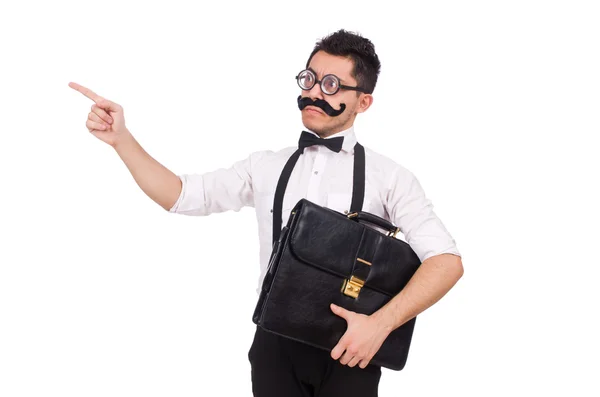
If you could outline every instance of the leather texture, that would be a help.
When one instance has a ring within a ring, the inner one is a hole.
[[[286,226],[282,229],[278,239],[274,244],[268,269],[253,316],[253,322],[268,331],[323,349],[331,351],[346,330],[346,321],[332,312],[330,308],[330,302],[361,314],[371,314],[384,305],[402,290],[421,264],[417,255],[406,242],[387,235],[339,212],[315,204],[306,199],[301,199],[292,210]],[[401,370],[405,365],[416,320],[415,318],[391,332],[370,363],[394,370]],[[345,295],[341,288],[353,276],[363,280],[364,284],[356,298]],[[386,228],[395,229],[389,222],[372,214],[358,217]]]

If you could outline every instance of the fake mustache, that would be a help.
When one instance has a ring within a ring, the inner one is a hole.
[[[328,115],[334,117],[340,115],[346,109],[346,105],[342,103],[339,110],[334,109],[329,103],[322,99],[318,98],[313,101],[310,97],[303,97],[300,95],[297,99],[299,109],[302,110],[307,106],[312,105],[310,106],[315,106],[321,109]]]

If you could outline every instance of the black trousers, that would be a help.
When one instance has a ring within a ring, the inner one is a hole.
[[[378,386],[381,375],[381,367],[369,364],[364,370],[358,366],[352,367],[340,364],[338,360],[333,360],[329,352],[306,345],[274,334],[257,327],[253,342],[248,353],[248,357],[251,365],[251,375],[253,395],[257,397],[322,397],[347,396],[376,397],[378,393]]]

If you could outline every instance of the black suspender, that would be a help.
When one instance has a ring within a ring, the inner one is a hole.
[[[293,169],[304,149],[298,149],[292,155],[286,163],[279,178],[274,197],[273,210],[273,243],[275,243],[279,238],[282,227],[282,211],[283,199],[286,188]],[[353,186],[350,212],[357,212],[362,210],[364,200],[365,188],[365,154],[364,147],[357,142],[354,148]]]

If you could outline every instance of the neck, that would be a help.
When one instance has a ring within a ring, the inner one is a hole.
[[[326,138],[337,133],[345,131],[351,128],[352,126],[351,124],[350,126],[346,126],[338,128],[332,130],[322,131],[317,131],[310,129],[309,130],[314,133],[318,135],[321,138]]]
[[[334,131],[319,133],[320,132],[316,132],[321,138],[325,138],[335,134],[344,130],[334,130]]]

